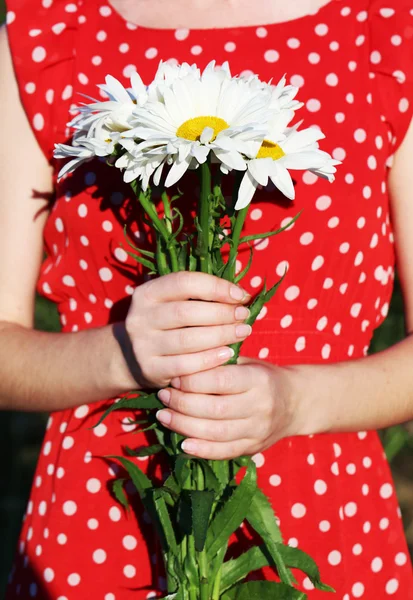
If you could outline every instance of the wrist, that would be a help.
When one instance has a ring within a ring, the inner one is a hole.
[[[141,388],[139,382],[139,366],[136,360],[131,342],[125,326],[125,322],[118,322],[110,325],[112,338],[114,342],[114,350],[111,355],[111,360],[109,370],[111,380],[115,389],[119,390],[114,395],[118,395],[126,393],[132,390],[136,390]]]
[[[310,435],[324,433],[328,432],[331,428],[333,419],[332,417],[333,403],[324,401],[331,396],[326,388],[326,383],[323,379],[323,365],[291,365],[289,366],[281,367],[283,374],[282,378],[284,382],[286,396],[289,400],[291,416],[289,431],[286,435]]]

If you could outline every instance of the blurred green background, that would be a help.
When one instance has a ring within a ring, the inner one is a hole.
[[[0,454],[3,458],[0,474],[0,530],[1,534],[0,551],[0,598],[1,598],[11,564],[15,546],[32,481],[33,474],[47,418],[44,414],[2,412],[0,416]],[[413,555],[413,422],[391,428],[380,432],[386,452],[390,462],[395,482],[410,550]],[[403,302],[397,280],[388,317],[381,327],[376,331],[371,347],[371,352],[382,350],[400,340],[404,337]],[[59,331],[59,323],[56,308],[43,298],[38,298],[36,305],[36,328],[48,331]],[[0,0],[0,24],[4,19],[4,0]]]

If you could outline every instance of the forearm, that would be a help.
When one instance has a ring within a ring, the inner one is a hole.
[[[303,413],[303,433],[340,432],[379,429],[413,419],[413,336],[409,335],[406,339],[379,353],[350,361],[321,365],[305,365],[290,368],[297,374],[295,395],[306,396],[305,407],[300,409]]]
[[[116,396],[137,387],[123,355],[129,353],[122,323],[74,333],[47,333],[26,328],[15,324],[0,323],[0,408],[16,410],[50,411],[59,410]]]

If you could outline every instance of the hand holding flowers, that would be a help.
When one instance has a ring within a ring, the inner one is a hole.
[[[138,384],[139,389],[160,388],[169,385],[173,377],[189,375],[222,365],[235,354],[228,345],[242,341],[251,333],[251,326],[242,324],[249,314],[249,310],[242,305],[249,301],[250,297],[242,288],[227,281],[208,274],[182,271],[149,281],[135,288],[125,324],[126,338],[120,341],[130,369],[134,376],[134,381],[129,376],[124,383],[125,393]]]
[[[183,444],[184,449],[187,453],[201,458],[218,460],[235,458],[242,455],[253,455],[266,449],[282,438],[294,435],[314,433],[311,429],[310,417],[311,413],[308,409],[305,393],[301,386],[297,386],[298,381],[295,370],[283,367],[278,367],[264,361],[240,358],[238,364],[222,366],[204,372],[172,379],[171,386],[160,391],[158,395],[166,408],[157,412],[157,418],[167,427],[183,435],[187,438]]]

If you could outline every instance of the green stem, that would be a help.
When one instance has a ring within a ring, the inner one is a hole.
[[[249,204],[246,207],[238,211],[237,212],[233,229],[231,238],[232,240],[227,266],[225,270],[223,278],[229,281],[234,281],[235,276],[236,272],[236,259],[237,257],[241,234],[249,208]]]
[[[222,573],[222,568],[220,568],[218,572],[217,576],[214,582],[214,585],[212,593],[212,599],[210,600],[219,600],[220,596],[221,579]]]
[[[198,553],[198,562],[200,582],[200,600],[209,600],[209,573],[207,555],[205,549]],[[196,489],[202,492],[205,488],[204,474],[201,466],[198,462],[196,465]]]
[[[198,215],[200,231],[198,231],[198,240],[197,251],[199,258],[200,271],[206,273],[211,273],[210,255],[209,251],[210,231],[210,200],[209,200],[211,193],[211,175],[209,163],[207,161],[200,165],[201,183],[200,198],[199,200]]]
[[[219,600],[221,595],[220,593],[222,573],[222,562],[215,578],[213,587],[211,600]]]
[[[162,237],[168,249],[171,263],[171,268],[173,272],[179,271],[179,267],[178,262],[175,245],[173,244],[169,247],[170,233],[164,221],[160,219],[156,210],[147,193],[139,189],[138,182],[135,181],[131,183],[132,188],[137,196],[139,202],[146,213],[151,220],[157,233]]]
[[[163,239],[157,236],[156,245],[156,260],[159,274],[162,276],[167,274],[171,272],[167,262],[165,252],[163,247],[164,243]]]
[[[170,234],[172,233],[172,213],[170,204],[168,196],[166,191],[165,190],[162,194],[162,203],[163,201],[165,220],[167,229]]]

